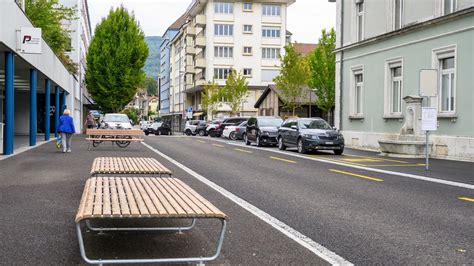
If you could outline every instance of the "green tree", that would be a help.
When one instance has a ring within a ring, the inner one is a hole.
[[[105,112],[117,112],[123,109],[133,98],[138,88],[146,77],[143,67],[148,54],[148,47],[144,38],[144,34],[134,16],[129,14],[125,8],[122,6],[115,9],[111,9],[107,18],[103,19],[97,26],[87,54],[87,71],[85,77],[87,87],[93,99],[101,108]]]
[[[143,82],[141,86],[147,91],[147,95],[151,95],[156,96],[158,91],[158,82],[153,77],[149,76],[147,76]]]
[[[217,104],[220,100],[220,88],[218,84],[214,82],[208,82],[204,87],[202,93],[201,91],[202,107],[203,110],[207,110],[208,114],[208,118],[209,116],[212,120],[213,113],[217,110]]]
[[[305,57],[303,57],[297,53],[293,45],[290,44],[285,47],[285,56],[280,56],[281,64],[281,70],[279,75],[274,78],[277,87],[280,92],[284,107],[292,110],[292,115],[295,116],[295,110],[300,107],[304,98],[303,93],[309,77],[309,68],[308,63]]]
[[[247,96],[248,92],[248,83],[245,77],[232,69],[226,81],[226,85],[220,89],[220,94],[221,98],[225,99],[225,102],[228,103],[231,109],[231,115],[235,115],[241,106],[242,104],[242,100]]]
[[[138,120],[140,112],[139,109],[135,108],[129,108],[122,110],[121,114],[122,113],[125,114],[129,117],[128,118],[132,120],[134,124],[138,124],[139,121]]]
[[[310,77],[308,81],[308,85],[313,88],[317,97],[316,103],[318,107],[324,111],[330,116],[332,109],[335,105],[335,55],[333,52],[335,48],[335,44],[336,36],[335,31],[332,27],[331,31],[322,30],[322,35],[318,42],[318,46],[309,54]]]
[[[70,22],[76,19],[75,15],[77,11],[76,7],[66,7],[60,4],[58,0],[26,0],[25,5],[25,11],[34,26],[42,29],[42,36],[45,41],[62,62],[70,73],[77,73],[77,64],[74,63],[69,56],[64,53],[71,50],[71,43],[70,34],[72,31],[63,26],[63,22]]]

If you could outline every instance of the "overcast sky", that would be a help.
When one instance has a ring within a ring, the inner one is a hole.
[[[128,9],[134,12],[136,17],[139,21],[142,28],[147,36],[161,36],[170,24],[172,23],[185,11],[191,0],[88,0],[90,17],[93,30],[98,22],[107,15],[111,7],[116,7],[122,4]],[[335,3],[330,3],[326,0],[295,0],[297,1],[288,8],[288,17],[287,22],[289,31],[293,32],[293,41],[311,43],[317,43],[322,28],[327,28],[334,27],[336,14],[335,9]]]

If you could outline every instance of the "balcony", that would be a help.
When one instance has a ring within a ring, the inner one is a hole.
[[[194,66],[188,65],[186,65],[185,69],[185,73],[188,74],[193,74],[195,73],[195,69]]]
[[[200,59],[196,59],[195,62],[195,66],[196,68],[200,68],[201,69],[206,68],[206,60],[203,58],[198,58]]]
[[[204,37],[197,37],[195,40],[195,47],[202,48],[202,47],[206,47],[206,38]]]
[[[195,25],[198,27],[205,27],[206,25],[206,15],[198,14],[200,15],[196,15],[195,20]]]
[[[206,80],[204,79],[199,79],[195,81],[195,86],[203,86],[207,84]]]
[[[187,55],[192,55],[196,54],[196,48],[195,50],[194,46],[188,46],[190,45],[186,46],[185,50]]]
[[[189,26],[187,26],[185,30],[185,35],[188,36],[194,36],[196,35],[196,31],[195,27]]]
[[[192,86],[193,84],[193,78],[194,80],[193,75],[194,74],[186,74],[186,83],[187,87]]]

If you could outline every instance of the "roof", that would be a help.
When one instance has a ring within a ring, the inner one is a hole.
[[[265,99],[270,93],[272,91],[276,93],[280,101],[281,99],[282,101],[281,95],[281,91],[273,84],[272,84],[267,86],[267,87],[259,98],[256,102],[254,106],[254,108],[259,108]],[[308,88],[304,88],[304,94],[300,96],[300,98],[296,101],[301,104],[306,104],[311,102],[311,100],[316,100],[317,97],[313,90],[311,90]]]
[[[169,26],[167,30],[174,29],[178,30],[186,23],[187,13],[187,12],[182,15],[173,23]]]
[[[311,43],[294,43],[293,45],[297,53],[301,55],[306,55],[308,54],[317,47],[317,44]]]

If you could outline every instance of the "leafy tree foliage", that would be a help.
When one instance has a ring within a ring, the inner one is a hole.
[[[242,104],[242,100],[247,96],[248,92],[248,83],[245,77],[232,69],[226,81],[226,85],[220,89],[219,93],[221,97],[220,98],[225,100],[226,103],[228,103],[231,109],[231,115],[235,115],[241,106]]]
[[[94,36],[91,42],[87,56],[87,70],[85,78],[88,89],[93,99],[101,108],[105,112],[117,112],[123,109],[133,98],[138,88],[142,83],[145,78],[143,67],[148,54],[148,48],[144,38],[144,34],[134,16],[129,14],[125,8],[122,6],[115,9],[111,9],[107,18],[103,19],[99,25],[97,25]]]
[[[208,84],[204,85],[203,91],[201,92],[202,106],[203,110],[207,110],[208,116],[208,117],[212,119],[212,114],[216,111],[217,107],[217,103],[220,102],[220,88],[218,84],[214,82],[208,82]]]
[[[322,35],[319,40],[317,48],[314,49],[309,56],[310,78],[308,81],[308,85],[314,89],[317,96],[316,104],[321,109],[329,114],[334,106],[335,104],[335,54],[334,54],[336,35],[333,27],[330,31],[322,30]]]
[[[33,25],[42,29],[42,37],[62,62],[70,73],[77,73],[77,66],[65,52],[71,50],[70,35],[71,31],[61,23],[72,21],[76,19],[75,15],[78,10],[74,7],[70,8],[64,6],[59,3],[59,0],[26,0],[25,4],[27,17],[29,17]]]
[[[281,70],[279,75],[274,78],[277,87],[280,91],[284,107],[292,110],[292,115],[295,116],[295,110],[300,107],[304,99],[303,93],[309,77],[309,66],[306,58],[299,55],[292,44],[285,46],[285,56],[280,56],[281,64]]]
[[[147,95],[152,95],[156,96],[158,91],[158,83],[156,79],[150,76],[147,76],[143,82],[143,83],[141,86],[147,91]]]

